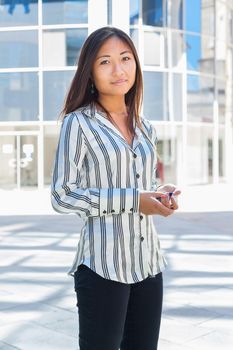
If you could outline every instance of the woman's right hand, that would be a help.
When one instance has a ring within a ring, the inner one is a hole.
[[[166,199],[162,202],[166,202],[167,195],[162,192],[150,191],[140,192],[140,196],[139,211],[142,213],[146,215],[153,215],[157,214],[166,217],[174,213],[174,210],[169,208],[169,201],[167,205],[162,204],[159,200],[155,199],[159,197]]]

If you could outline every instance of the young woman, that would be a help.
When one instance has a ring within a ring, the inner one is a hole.
[[[52,204],[55,210],[61,213],[75,213],[84,219],[75,258],[69,273],[74,279],[79,317],[79,350],[156,350],[158,341],[162,306],[162,271],[167,263],[161,253],[159,241],[153,222],[153,215],[170,216],[178,207],[175,197],[181,193],[173,184],[167,184],[157,189],[155,177],[157,155],[156,150],[157,139],[155,130],[151,123],[139,115],[142,98],[142,75],[136,50],[130,38],[120,29],[109,27],[103,27],[92,33],[84,43],[78,63],[78,67],[67,96],[63,112],[63,121],[55,160],[52,185]]]

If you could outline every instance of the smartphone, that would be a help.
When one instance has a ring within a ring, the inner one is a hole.
[[[173,193],[174,192],[169,192],[168,195],[169,195],[169,199],[172,197]],[[161,202],[162,200],[162,198],[160,197],[155,198]]]

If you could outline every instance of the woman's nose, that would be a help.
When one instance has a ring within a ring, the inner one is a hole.
[[[113,74],[118,75],[122,75],[123,71],[122,65],[120,64],[115,64],[113,67]]]

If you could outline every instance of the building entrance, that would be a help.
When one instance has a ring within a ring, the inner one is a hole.
[[[17,189],[37,187],[38,185],[38,132],[16,131],[14,132],[1,132],[0,135],[0,187],[2,189],[12,189],[17,188]]]

